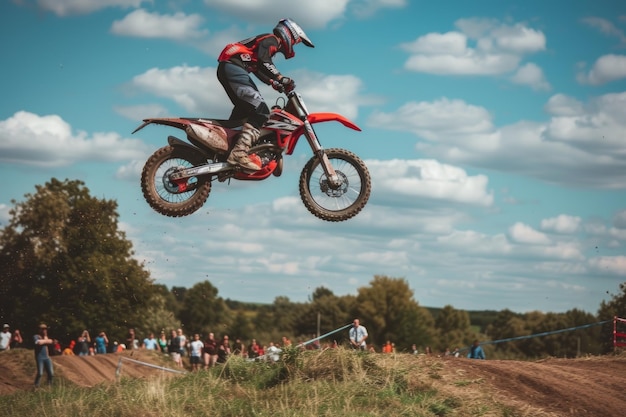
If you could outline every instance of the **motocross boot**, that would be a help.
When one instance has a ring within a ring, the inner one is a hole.
[[[243,125],[243,129],[239,135],[237,141],[226,162],[232,165],[236,165],[247,171],[257,171],[261,169],[261,167],[253,162],[248,156],[248,152],[253,142],[257,140],[260,134],[260,131],[251,125],[247,123]]]

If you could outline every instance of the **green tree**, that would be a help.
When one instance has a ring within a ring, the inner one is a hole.
[[[465,347],[470,345],[475,336],[471,330],[469,314],[466,311],[454,309],[451,305],[446,305],[438,314],[435,320],[435,327],[438,333],[438,341],[440,349],[461,347]]]
[[[3,301],[0,305],[0,317],[25,329],[34,329],[39,321],[44,321],[52,327],[54,336],[64,341],[77,336],[84,329],[105,329],[109,335],[122,337],[128,328],[140,323],[154,292],[149,272],[133,257],[132,244],[118,228],[117,202],[92,197],[82,181],[60,180],[54,179],[42,186],[36,186],[35,194],[26,194],[24,202],[11,201],[16,206],[10,210],[10,222],[0,233],[0,265],[4,266],[0,279],[0,293]]]
[[[185,294],[182,307],[179,313],[179,317],[184,327],[186,334],[201,333],[211,328],[214,333],[220,332],[228,326],[227,319],[228,319],[227,308],[223,299],[218,296],[218,289],[212,285],[209,281],[204,281],[195,284],[192,288],[184,292]]]
[[[165,334],[169,337],[171,330],[179,328],[182,326],[181,322],[177,319],[172,309],[168,308],[168,298],[166,294],[156,292],[149,302],[142,317],[141,323],[138,323],[135,327],[136,333],[142,341],[150,332],[155,333],[155,337],[158,337],[161,331],[165,331]]]
[[[302,307],[301,314],[296,318],[294,326],[294,334],[302,336],[308,339],[313,335],[317,334],[319,317],[319,326],[320,336],[342,327],[351,322],[350,312],[353,310],[354,301],[354,297],[337,297],[332,292],[323,287],[318,287],[309,299],[313,300]],[[342,339],[341,335],[331,335],[329,339],[334,340]]]
[[[354,312],[354,316],[360,318],[361,322],[367,327],[369,335],[368,342],[379,346],[387,340],[394,342],[398,351],[406,350],[414,343],[421,346],[431,345],[435,340],[432,314],[422,307],[413,299],[413,293],[405,279],[393,278],[382,276],[375,276],[368,287],[363,287],[358,290]]]
[[[231,324],[228,331],[233,338],[233,339],[238,338],[244,341],[250,340],[255,337],[255,327],[250,319],[244,311],[240,310],[235,313],[235,314]]]
[[[523,315],[515,313],[508,309],[499,312],[494,320],[487,328],[487,335],[492,340],[500,340],[522,336],[530,334],[525,321]],[[499,343],[494,345],[494,350],[496,357],[519,358],[525,357],[525,354],[521,348],[519,343],[515,342],[507,342],[505,343]]]

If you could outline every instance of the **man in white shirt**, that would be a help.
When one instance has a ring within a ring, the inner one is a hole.
[[[272,342],[270,342],[270,346],[266,349],[265,353],[268,358],[273,362],[277,362],[280,358],[280,353],[283,351]]]
[[[363,326],[360,325],[359,319],[354,319],[353,326],[349,331],[349,336],[351,347],[355,349],[359,349],[362,351],[366,351],[366,340],[368,336],[367,329]]]
[[[2,332],[0,332],[0,351],[9,350],[10,346],[11,336],[12,336],[10,330],[9,332],[10,327],[8,324],[4,324],[3,327]]]

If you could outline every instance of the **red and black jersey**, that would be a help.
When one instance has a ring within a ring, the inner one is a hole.
[[[243,40],[239,42],[227,45],[221,53],[218,59],[219,62],[228,62],[240,66],[250,73],[254,73],[260,80],[269,85],[272,80],[277,80],[280,73],[273,63],[272,58],[279,50],[280,43],[277,37],[272,34],[261,34],[261,35]]]

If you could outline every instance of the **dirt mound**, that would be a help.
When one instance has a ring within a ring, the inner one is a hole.
[[[538,416],[589,416],[608,417],[624,415],[626,408],[626,398],[623,394],[626,383],[626,355],[616,356],[610,356],[575,359],[550,359],[533,362],[498,360],[488,360],[484,361],[454,358],[419,357],[420,368],[429,370],[429,378],[435,388],[453,397],[474,398],[480,401],[492,400],[526,411],[525,415]],[[56,375],[80,386],[89,387],[116,380],[116,370],[122,361],[121,376],[133,378],[147,378],[165,372],[158,369],[135,363],[139,361],[171,368],[171,362],[166,356],[152,352],[140,351],[85,357],[53,357]],[[21,390],[32,390],[35,368],[32,351],[18,350],[0,353],[0,395],[6,395]],[[414,360],[407,356],[406,360]]]
[[[172,364],[168,357],[154,352],[144,351],[128,351],[120,353],[81,357],[77,356],[52,356],[55,376],[68,380],[79,386],[90,387],[103,383],[115,381],[117,373],[123,377],[136,378],[145,378],[167,371],[136,363],[137,361],[173,369]],[[17,391],[33,389],[33,385],[36,368],[32,351],[20,349],[0,354],[0,395],[10,394]],[[45,372],[41,383],[45,383],[46,376]]]

